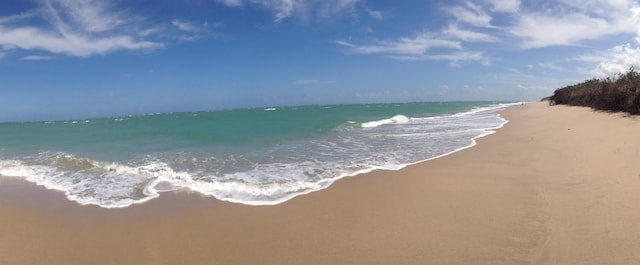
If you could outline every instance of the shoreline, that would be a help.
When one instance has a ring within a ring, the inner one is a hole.
[[[636,202],[640,195],[640,166],[635,162],[640,144],[629,131],[640,130],[638,119],[573,107],[548,106],[543,102],[511,107],[500,114],[509,122],[492,134],[475,139],[476,145],[443,157],[408,166],[398,171],[379,170],[338,180],[329,188],[303,195],[277,205],[253,206],[225,202],[187,192],[168,193],[148,202],[121,209],[106,209],[95,206],[82,206],[64,198],[64,194],[6,177],[0,180],[0,263],[7,264],[245,264],[604,264],[625,264],[640,260],[640,205]],[[40,193],[41,197],[31,201],[28,193]]]
[[[513,106],[525,104],[522,101],[515,103],[497,103],[485,106],[479,106],[454,114],[445,114],[414,119],[434,119],[472,116],[489,111],[492,122],[466,130],[473,133],[459,139],[449,139],[456,144],[441,149],[434,145],[437,151],[425,153],[421,155],[404,155],[412,159],[393,160],[383,163],[375,161],[368,162],[355,161],[351,168],[346,167],[334,172],[324,165],[313,166],[303,171],[317,170],[331,172],[327,174],[320,173],[321,179],[313,181],[307,180],[289,183],[267,182],[269,187],[264,189],[258,185],[249,184],[245,186],[241,181],[229,183],[222,181],[212,181],[223,188],[207,187],[208,182],[198,182],[190,179],[198,174],[188,170],[176,171],[162,160],[149,164],[130,166],[125,162],[101,161],[83,157],[72,153],[56,152],[42,152],[38,154],[53,154],[56,161],[63,155],[63,163],[85,163],[87,158],[97,169],[107,170],[111,173],[118,170],[111,167],[143,171],[156,179],[137,187],[126,186],[130,194],[138,193],[129,197],[123,196],[112,198],[108,191],[114,188],[100,186],[100,181],[92,180],[101,189],[92,195],[79,194],[76,190],[84,190],[87,185],[82,186],[83,181],[76,179],[68,180],[73,177],[53,178],[42,177],[53,174],[58,175],[58,166],[44,166],[45,170],[35,169],[20,160],[7,160],[6,167],[0,162],[0,176],[4,173],[10,176],[31,175],[23,178],[29,182],[56,192],[64,192],[69,199],[80,205],[96,205],[103,208],[118,209],[146,203],[170,192],[193,192],[222,201],[256,206],[277,205],[300,196],[326,189],[341,179],[362,175],[379,170],[397,171],[409,166],[422,163],[450,155],[465,149],[473,147],[477,144],[477,139],[493,134],[498,129],[503,127],[508,121],[500,116],[496,111]],[[87,179],[93,179],[91,175],[102,179],[119,176],[99,176],[89,173]],[[251,176],[255,178],[265,177],[258,172],[251,172]],[[417,149],[412,151],[431,150],[432,145]],[[288,173],[280,171],[269,172],[274,176]],[[65,175],[75,175],[62,167],[61,172],[70,173]],[[182,184],[181,178],[186,178],[190,180]],[[163,171],[171,172],[173,175],[164,175]],[[265,179],[273,181],[270,175],[266,175]],[[167,184],[170,188],[157,188]],[[297,188],[286,188],[290,185],[297,186]],[[159,168],[159,170],[151,170],[147,168]],[[369,156],[363,155],[364,161]],[[443,143],[450,141],[437,140]],[[313,157],[305,158],[314,161]],[[111,166],[103,166],[111,162]],[[458,133],[449,133],[450,136]],[[374,121],[378,122],[390,119]],[[52,162],[44,162],[45,165]],[[307,172],[296,172],[300,174]],[[204,185],[203,189],[199,184]]]
[[[209,200],[219,203],[225,203],[238,204],[248,206],[272,206],[281,204],[312,193],[331,188],[335,183],[347,178],[362,177],[377,171],[389,172],[400,171],[406,168],[442,158],[476,146],[478,139],[494,134],[506,124],[510,121],[505,119],[498,113],[498,117],[504,121],[496,127],[486,128],[483,129],[484,133],[471,139],[471,144],[437,156],[414,162],[403,165],[396,169],[384,168],[373,168],[360,171],[351,174],[338,176],[330,179],[324,179],[319,182],[331,182],[326,187],[316,190],[311,190],[306,192],[294,194],[290,197],[270,203],[264,203],[256,204],[219,199],[213,196],[199,193],[185,188],[181,189],[163,192],[159,192],[159,196],[142,202],[138,202],[124,207],[106,207],[94,204],[82,204],[67,198],[63,191],[48,188],[42,185],[28,181],[24,177],[0,175],[0,184],[4,182],[4,186],[0,185],[0,198],[0,202],[16,197],[21,198],[17,201],[25,202],[33,206],[41,205],[42,201],[59,201],[59,196],[54,194],[62,195],[63,199],[83,208],[87,209],[92,208],[98,208],[106,210],[121,210],[136,206],[145,208],[142,206],[163,196],[178,197],[200,197],[201,200]],[[22,193],[31,194],[31,196],[21,196],[11,192],[19,189]],[[512,103],[510,107],[526,105],[525,101],[518,103]],[[188,208],[193,203],[187,203],[177,208]],[[69,204],[64,207],[70,210],[75,207]],[[171,205],[170,209],[176,207],[175,203]],[[52,208],[48,205],[42,209]],[[166,201],[172,201],[175,199],[169,199]],[[44,195],[48,193],[54,193],[52,194]]]

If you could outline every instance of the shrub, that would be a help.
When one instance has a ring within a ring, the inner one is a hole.
[[[578,84],[569,86],[555,90],[554,94],[548,99],[551,104],[558,104],[590,107],[598,110],[627,112],[634,115],[640,114],[640,74],[631,68],[627,73],[621,74],[616,78],[595,79],[588,80]]]

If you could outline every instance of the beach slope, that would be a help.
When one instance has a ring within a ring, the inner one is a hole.
[[[617,114],[602,113],[579,107],[549,106],[545,103],[533,103],[509,108],[501,114],[510,121],[495,134],[478,139],[478,145],[441,158],[411,166],[399,171],[380,171],[341,180],[327,189],[302,196],[276,206],[248,206],[221,202],[187,193],[163,194],[160,198],[147,203],[117,210],[77,205],[64,199],[62,194],[45,190],[15,179],[4,178],[0,183],[0,264],[632,264],[640,261],[640,151],[640,120]]]

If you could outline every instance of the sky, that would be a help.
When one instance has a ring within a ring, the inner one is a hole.
[[[291,105],[476,100],[536,101],[553,93],[555,89],[593,78],[612,76],[640,64],[640,4],[630,0],[551,0],[547,1],[503,0],[435,1],[335,0],[4,0],[0,2],[0,122],[111,117],[124,115]]]

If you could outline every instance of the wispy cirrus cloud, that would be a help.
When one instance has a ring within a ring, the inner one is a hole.
[[[21,13],[2,17],[0,17],[0,24],[13,23],[19,21],[37,16],[41,13],[40,12],[36,10],[32,10],[30,11]]]
[[[112,30],[128,22],[124,13],[113,10],[108,4],[110,2],[89,0],[85,1],[73,0],[44,0],[43,5],[51,19],[55,23],[57,28],[66,27],[83,30],[89,32],[103,32]]]
[[[0,27],[0,44],[7,50],[18,49],[44,51],[56,54],[61,54],[80,57],[87,57],[95,55],[102,55],[111,52],[122,50],[143,50],[156,49],[164,46],[160,43],[148,41],[140,41],[131,36],[124,35],[120,35],[105,37],[91,37],[68,32],[63,33],[57,32],[52,32],[31,27],[11,28]]]
[[[492,42],[499,42],[500,39],[486,32],[486,30],[499,30],[492,23],[492,16],[484,9],[487,7],[470,2],[466,2],[461,5],[445,6],[441,10],[455,19],[437,33],[419,33],[412,37],[405,37],[394,40],[386,40],[376,41],[365,44],[357,44],[351,41],[337,40],[336,44],[346,47],[345,52],[351,54],[376,54],[383,55],[396,60],[415,61],[448,61],[450,66],[459,66],[464,62],[480,62],[484,65],[491,65],[491,60],[485,56],[485,52],[466,48],[464,43]],[[517,8],[518,2],[507,6],[495,7],[503,10],[509,10]]]
[[[640,21],[640,6],[637,2],[630,0],[607,1],[589,0],[564,0],[555,2],[553,6],[543,10],[522,12],[516,16],[514,24],[506,30],[517,38],[517,46],[523,49],[535,49],[559,46],[584,46],[587,41],[596,42],[606,40],[612,37],[629,36],[629,40],[635,36],[635,42],[622,43],[606,50],[597,50],[589,52],[572,60],[595,64],[590,72],[597,77],[613,76],[626,71],[631,67],[640,67]]]
[[[296,6],[296,0],[218,0],[218,2],[223,4],[229,7],[233,7],[238,8],[243,6],[247,4],[255,5],[259,5],[275,11],[275,21],[277,22],[281,21],[286,18],[291,16],[295,8],[301,8],[301,6]]]
[[[459,27],[460,26],[452,22],[448,27],[444,29],[442,33],[449,38],[455,39],[467,42],[498,42],[499,40],[498,38],[486,33],[479,32],[463,29]]]
[[[375,20],[380,21],[382,21],[384,18],[383,12],[376,10],[374,10],[367,8],[365,9],[368,15]]]
[[[70,56],[85,57],[96,55],[101,55],[116,51],[127,50],[137,51],[157,49],[163,47],[162,43],[141,38],[129,27],[133,22],[128,20],[126,14],[116,10],[105,1],[89,0],[42,0],[37,10],[31,10],[21,14],[4,17],[0,17],[0,47],[7,52],[17,49],[32,51],[43,51],[55,54],[61,54]]]
[[[471,2],[467,2],[465,5],[445,7],[444,10],[452,15],[457,18],[458,21],[477,27],[490,28],[494,28],[495,26],[491,24],[492,18],[482,7]]]
[[[586,40],[590,40],[599,39],[606,35],[613,34],[610,22],[603,18],[593,17],[580,13],[566,13],[560,16],[549,14],[528,14],[520,17],[517,24],[509,30],[512,34],[522,39],[519,46],[524,49],[557,46],[566,46],[577,45]]]
[[[491,60],[485,57],[483,52],[479,51],[456,51],[458,52],[446,53],[440,54],[427,56],[427,59],[432,60],[441,60],[448,61],[450,66],[459,67],[462,62],[476,61],[486,66],[491,65]]]
[[[443,11],[455,19],[455,23],[450,23],[448,31],[451,35],[468,36],[478,39],[480,35],[460,31],[456,28],[451,26],[463,25],[479,29],[495,30],[505,35],[511,35],[516,46],[522,49],[542,48],[556,46],[575,46],[589,40],[600,40],[608,36],[632,33],[640,29],[640,16],[637,11],[638,3],[631,0],[601,1],[597,0],[557,0],[540,3],[531,3],[527,6],[523,6],[520,0],[486,0],[477,2],[468,1],[463,3],[443,7]],[[494,24],[494,17],[504,14],[508,13],[510,19],[502,19],[500,24]],[[487,39],[486,32],[470,31],[486,35],[481,37]]]
[[[594,44],[599,45],[612,37],[628,36],[631,41],[635,35],[635,43],[623,43],[598,53],[597,59],[592,56],[591,66],[596,65],[592,73],[597,76],[612,75],[633,67],[640,68],[640,38],[640,5],[632,0],[603,1],[593,0],[555,0],[542,3],[523,3],[519,0],[484,0],[482,1],[468,1],[441,7],[441,11],[451,19],[447,25],[441,29],[439,33],[429,35],[419,34],[414,38],[401,38],[397,40],[376,41],[363,44],[357,44],[351,41],[335,41],[346,48],[347,53],[356,54],[377,54],[400,60],[444,60],[455,66],[466,61],[477,61],[487,65],[491,63],[483,49],[493,49],[497,48],[527,50],[563,46],[574,46],[595,49]],[[566,57],[562,64],[538,63],[539,68],[559,72],[578,71],[586,74],[587,63],[575,64],[572,70]],[[488,43],[480,46],[476,43]],[[488,46],[491,42],[497,44]]]
[[[451,66],[459,66],[460,62],[477,61],[482,61],[486,64],[489,64],[489,60],[484,57],[482,52],[474,51],[465,51],[459,41],[441,38],[436,37],[428,34],[422,33],[413,38],[403,38],[393,41],[379,41],[372,44],[361,45],[339,40],[334,42],[346,48],[346,52],[352,54],[380,54],[396,60],[415,61],[425,61],[429,60],[436,61],[448,61]],[[432,51],[437,50],[437,52]]]
[[[529,6],[523,6],[520,0],[485,0],[478,3],[467,2],[460,4],[443,7],[444,12],[450,14],[457,22],[450,24],[449,28],[444,31],[452,36],[458,36],[461,41],[466,39],[470,41],[495,38],[485,32],[465,30],[461,31],[459,25],[465,25],[479,29],[493,30],[512,37],[511,42],[521,49],[529,49],[559,46],[575,46],[582,45],[584,41],[595,40],[601,40],[609,36],[620,34],[632,34],[640,31],[640,15],[637,2],[630,0],[602,1],[596,0],[558,0],[541,3],[529,3]],[[504,13],[509,13],[509,19],[501,20],[502,24],[493,24],[494,17]]]
[[[18,60],[25,61],[43,61],[50,60],[54,58],[53,56],[47,56],[35,55],[32,55],[28,56],[22,57]]]
[[[511,13],[519,11],[521,3],[521,1],[519,0],[486,0],[487,3],[491,5],[491,11],[496,12],[500,12]]]
[[[171,24],[178,29],[182,31],[189,32],[198,32],[202,30],[202,26],[205,26],[203,25],[196,25],[195,23],[179,19],[175,19],[171,21]]]
[[[171,21],[171,30],[163,30],[166,31],[173,31],[173,34],[169,34],[175,38],[184,41],[192,41],[203,38],[208,37],[212,37],[218,39],[222,39],[226,38],[226,35],[218,31],[220,29],[224,27],[224,24],[220,22],[211,23],[207,22],[201,22],[189,21],[181,19],[175,19]],[[158,29],[158,31],[163,31],[162,29]]]
[[[228,6],[234,7],[238,7],[242,5],[244,1],[242,0],[218,0],[218,2],[222,3]]]
[[[564,68],[566,67],[561,66],[556,63],[550,62],[546,62],[548,63],[540,63],[537,65],[541,68],[550,70],[558,72],[568,72],[568,69]]]
[[[239,8],[245,5],[257,5],[272,10],[274,13],[274,22],[280,22],[295,15],[299,16],[305,20],[309,19],[310,16],[321,19],[326,19],[346,13],[352,12],[358,3],[363,2],[363,0],[218,0],[218,2],[229,7]],[[372,11],[375,12],[370,14],[374,19],[381,18],[382,13],[375,13],[378,11]]]
[[[460,42],[449,40],[434,38],[426,34],[420,34],[413,38],[402,38],[396,41],[380,41],[374,44],[364,45],[359,45],[344,41],[334,41],[338,44],[347,47],[347,52],[355,54],[386,54],[394,56],[398,55],[406,57],[419,57],[425,55],[428,50],[435,48],[460,49],[462,48]]]
[[[557,1],[553,7],[540,11],[530,12],[523,12],[515,17],[515,23],[509,27],[508,32],[521,39],[519,47],[525,49],[558,46],[574,46],[579,45],[588,40],[600,40],[616,34],[632,34],[638,30],[640,19],[637,11],[638,3],[629,0],[613,1],[596,1],[588,0],[584,1],[565,0]]]

